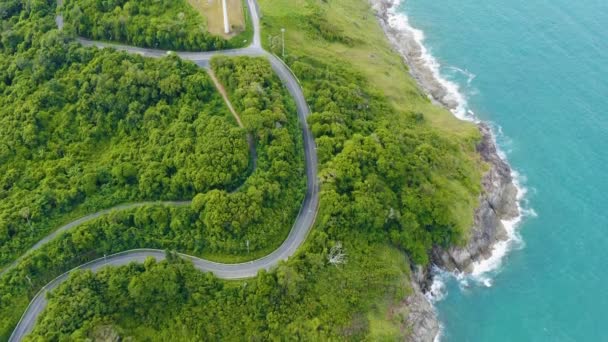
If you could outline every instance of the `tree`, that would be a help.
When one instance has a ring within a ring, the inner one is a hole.
[[[330,251],[327,257],[329,264],[336,266],[347,263],[346,262],[346,254],[343,249],[342,244],[341,242],[337,242],[330,250]]]
[[[31,212],[29,207],[23,207],[19,212],[19,214],[22,218],[26,220],[27,224],[31,226],[31,220],[30,222],[31,216]]]

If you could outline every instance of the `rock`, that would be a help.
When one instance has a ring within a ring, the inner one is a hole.
[[[519,210],[517,204],[517,189],[514,184],[511,174],[511,168],[498,154],[495,143],[495,139],[489,127],[482,122],[478,126],[482,134],[482,141],[476,148],[484,160],[490,164],[492,168],[486,175],[483,180],[483,187],[488,195],[487,199],[494,210],[501,219],[511,219],[519,216]]]
[[[414,275],[411,282],[413,293],[406,299],[405,304],[408,309],[407,323],[411,330],[408,340],[415,342],[430,342],[434,341],[440,330],[439,323],[434,308],[422,291],[417,281],[414,279],[418,278]]]

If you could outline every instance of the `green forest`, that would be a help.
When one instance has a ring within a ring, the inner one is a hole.
[[[310,96],[313,113],[309,121],[317,142],[321,164],[319,177],[322,181],[322,209],[318,224],[326,224],[328,230],[336,230],[335,234],[344,234],[343,227],[360,230],[371,239],[379,241],[389,241],[407,251],[414,262],[425,265],[428,261],[428,251],[435,245],[447,246],[463,240],[472,221],[472,216],[460,216],[453,206],[463,200],[462,193],[477,193],[479,186],[470,175],[475,175],[474,165],[467,162],[458,145],[424,126],[424,117],[420,114],[395,115],[378,95],[361,86],[363,80],[336,65],[329,65],[307,58],[302,58],[292,63],[293,69],[303,83]]]
[[[245,260],[267,254],[280,244],[288,232],[303,197],[304,184],[301,139],[293,105],[265,60],[247,58],[214,61],[215,73],[227,84],[235,107],[241,112],[246,129],[238,128],[206,73],[194,65],[172,57],[156,60],[105,50],[81,47],[68,36],[51,29],[53,8],[42,2],[28,9],[17,2],[15,7],[4,7],[2,13],[15,12],[3,20],[1,71],[1,171],[0,238],[1,264],[6,265],[58,225],[80,215],[126,202],[194,199],[190,207],[168,207],[150,206],[111,214],[82,226],[27,257],[0,278],[1,335],[6,337],[36,290],[57,275],[78,264],[104,254],[139,247],[171,248],[218,260]],[[255,171],[246,141],[246,133],[253,134],[257,152]],[[36,31],[41,39],[31,39]],[[261,88],[267,96],[258,95]]]
[[[55,33],[48,33],[42,43],[49,44],[49,48],[28,50],[22,53],[11,54],[1,59],[0,77],[6,81],[0,86],[3,95],[0,99],[0,253],[0,266],[8,262],[71,215],[93,211],[127,201],[171,199],[191,199],[195,194],[209,190],[235,188],[247,177],[249,158],[244,130],[237,127],[205,72],[176,58],[153,60],[107,51],[87,50],[65,42]],[[57,61],[44,70],[36,60],[50,60],[55,54]]]
[[[243,57],[229,60],[222,58],[213,61],[213,67],[218,76],[234,87],[229,88],[231,94],[235,94],[235,108],[242,109],[245,102],[249,104],[242,117],[244,124],[255,136],[258,154],[257,167],[243,185],[233,192],[217,189],[196,195],[190,207],[146,206],[140,208],[115,212],[79,226],[27,256],[0,278],[0,292],[7,294],[0,303],[0,317],[8,318],[0,325],[1,332],[7,335],[31,297],[42,286],[61,273],[78,265],[101,256],[135,248],[166,248],[217,260],[240,261],[262,256],[277,248],[286,236],[297,213],[302,199],[304,185],[302,147],[296,120],[292,105],[266,60]],[[265,96],[259,96],[260,89],[264,90]],[[251,103],[258,101],[257,107]]]
[[[65,29],[74,32],[80,36],[96,40],[120,42],[142,47],[174,50],[199,51],[218,50],[245,46],[251,39],[251,28],[228,40],[208,33],[204,18],[184,0],[64,0],[62,12],[65,20]]]
[[[77,265],[107,254],[135,248],[157,248],[233,262],[268,254],[284,239],[300,206],[304,191],[302,143],[294,106],[266,60],[253,58],[215,58],[211,65],[245,124],[245,129],[238,128],[205,72],[173,55],[156,61],[113,51],[79,47],[71,33],[54,30],[54,4],[41,0],[10,0],[0,4],[2,24],[0,68],[0,169],[0,236],[2,264],[8,263],[62,222],[85,213],[127,201],[194,198],[190,207],[152,206],[113,212],[69,231],[36,252],[31,253],[0,278],[0,339],[6,339],[33,295],[51,279]],[[313,114],[308,119],[318,147],[322,199],[315,227],[296,255],[273,270],[243,281],[224,281],[194,269],[191,264],[169,254],[168,260],[105,269],[97,273],[76,272],[49,297],[49,303],[29,339],[34,340],[77,340],[107,336],[145,340],[238,340],[248,336],[255,340],[392,340],[407,337],[407,309],[402,302],[409,292],[410,263],[426,265],[430,248],[461,243],[466,239],[480,189],[480,175],[484,168],[474,150],[480,135],[470,126],[452,121],[447,111],[439,110],[416,88],[399,58],[388,47],[374,18],[352,26],[348,15],[370,11],[363,0],[345,2],[308,0],[305,6],[288,0],[262,0],[264,38],[287,26],[288,53],[285,60],[300,81]],[[246,134],[254,135],[258,166],[253,169]],[[329,263],[330,254],[338,245],[346,257],[343,264]],[[383,45],[370,47],[370,36]],[[276,49],[271,39],[265,43],[270,50]],[[243,241],[251,241],[250,255]]]
[[[211,67],[219,79],[227,88],[230,98],[248,131],[253,132],[258,149],[258,166],[254,173],[248,178],[240,191],[231,194],[217,190],[195,197],[193,207],[200,215],[200,219],[209,235],[210,248],[222,252],[241,253],[245,251],[247,240],[251,250],[262,250],[267,254],[279,246],[287,235],[299,210],[305,193],[304,157],[301,132],[297,121],[295,105],[266,60],[262,58],[240,57],[233,58],[217,57],[212,60]]]
[[[404,289],[392,285],[390,280],[398,280],[397,274],[404,271],[405,263],[401,263],[402,269],[377,271],[363,282],[356,273],[346,269],[337,272],[334,266],[326,267],[323,250],[310,251],[294,265],[281,265],[272,273],[261,272],[255,279],[239,282],[227,282],[218,280],[211,275],[197,271],[189,264],[178,259],[157,263],[151,258],[143,264],[135,264],[114,269],[105,269],[98,273],[80,272],[73,275],[70,280],[51,294],[45,314],[27,340],[36,341],[80,340],[106,336],[160,341],[253,340],[304,340],[311,341],[349,338],[357,340],[365,336],[360,333],[368,328],[367,317],[358,315],[351,323],[349,315],[363,308],[362,303],[368,301],[360,294],[377,297],[388,295],[404,295]],[[391,252],[380,255],[379,261],[370,258],[352,259],[369,267],[382,268],[382,263],[399,255]],[[405,313],[401,313],[395,320],[400,321]]]

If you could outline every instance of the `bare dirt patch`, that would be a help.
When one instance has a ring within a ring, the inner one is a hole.
[[[207,28],[210,33],[216,35],[226,38],[230,38],[245,30],[246,21],[245,23],[244,9],[242,0],[227,0],[228,16],[231,29],[230,34],[225,34],[224,29],[222,4],[222,0],[188,0],[188,3],[206,19],[207,23]]]

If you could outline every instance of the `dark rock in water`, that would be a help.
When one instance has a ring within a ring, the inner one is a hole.
[[[412,327],[411,333],[408,337],[408,340],[416,342],[432,342],[438,334],[440,330],[439,323],[433,306],[425,296],[416,281],[411,281],[411,285],[414,291],[406,300],[406,304],[409,312],[407,320],[409,326]]]

